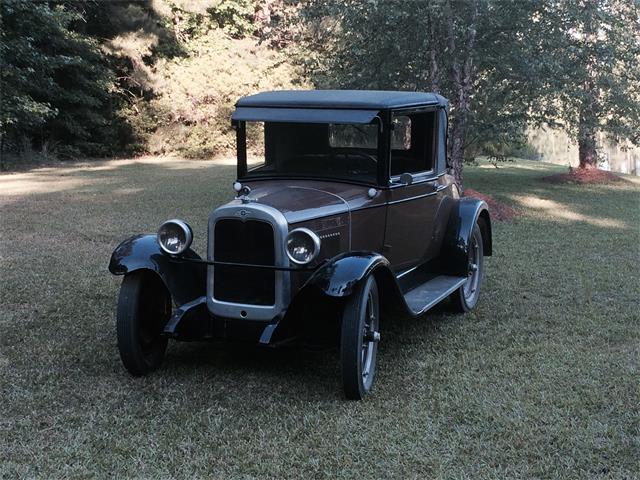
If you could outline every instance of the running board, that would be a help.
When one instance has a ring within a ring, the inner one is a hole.
[[[405,302],[414,315],[419,315],[425,312],[450,295],[465,283],[467,277],[441,275],[432,278],[424,283],[415,287],[404,294]]]

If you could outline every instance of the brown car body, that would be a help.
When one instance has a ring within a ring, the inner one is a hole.
[[[258,203],[274,207],[283,213],[291,229],[302,227],[310,228],[321,237],[336,234],[339,241],[323,247],[318,260],[326,260],[342,252],[355,251],[368,251],[379,252],[388,259],[394,272],[400,272],[434,258],[440,250],[452,205],[444,199],[459,199],[459,192],[450,175],[440,175],[430,181],[409,186],[401,185],[395,188],[378,190],[373,198],[368,195],[369,187],[336,182],[311,180],[297,180],[293,186],[291,180],[263,180],[243,182],[251,189],[250,198]],[[428,194],[435,191],[435,195]]]

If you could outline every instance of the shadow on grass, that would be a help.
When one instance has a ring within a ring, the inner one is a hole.
[[[248,343],[215,341],[211,342],[171,342],[164,365],[155,375],[161,376],[165,375],[197,384],[199,379],[205,378],[209,381],[223,385],[236,384],[236,390],[228,395],[239,400],[248,395],[263,395],[280,397],[283,401],[292,394],[303,401],[320,402],[342,398],[339,350],[338,345],[321,348],[312,348],[303,346],[263,347]],[[401,353],[410,343],[421,343],[429,351],[436,352],[445,346],[431,342],[442,323],[455,321],[459,316],[449,314],[448,302],[444,302],[422,316],[414,318],[389,319],[380,327],[383,339],[380,345],[378,370],[393,366],[393,370],[405,371],[410,368],[409,359]]]
[[[287,347],[275,348],[261,347],[251,343],[243,343],[215,341],[213,342],[173,343],[162,369],[157,375],[168,374],[189,381],[197,381],[198,378],[203,377],[223,385],[234,384],[237,390],[229,394],[240,401],[245,395],[254,395],[261,391],[264,396],[266,389],[270,389],[268,396],[288,396],[296,392],[307,401],[323,401],[328,398],[339,397],[339,374],[337,353],[335,349],[312,350],[301,347]]]

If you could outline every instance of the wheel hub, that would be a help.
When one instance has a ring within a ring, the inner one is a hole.
[[[482,252],[480,250],[480,245],[474,236],[471,240],[471,244],[469,249],[468,264],[468,278],[463,289],[466,299],[469,300],[473,298],[479,286],[480,267],[479,263],[481,259]]]

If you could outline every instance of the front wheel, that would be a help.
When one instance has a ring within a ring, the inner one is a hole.
[[[482,233],[478,224],[476,222],[470,241],[468,256],[468,262],[469,272],[468,277],[464,284],[450,296],[454,311],[463,313],[473,310],[479,300],[481,283],[484,271],[484,261]]]
[[[159,277],[152,272],[136,271],[124,277],[119,296],[117,314],[117,340],[121,359],[126,369],[134,376],[146,375],[159,367],[164,357],[167,345],[167,338],[162,335],[163,329],[170,316],[171,310],[171,298],[165,286]]]
[[[375,376],[376,358],[379,339],[379,300],[377,284],[374,276],[369,276],[366,280],[349,299],[345,307],[343,314],[341,332],[341,357],[343,386],[345,394],[348,399],[360,400],[371,391]]]

